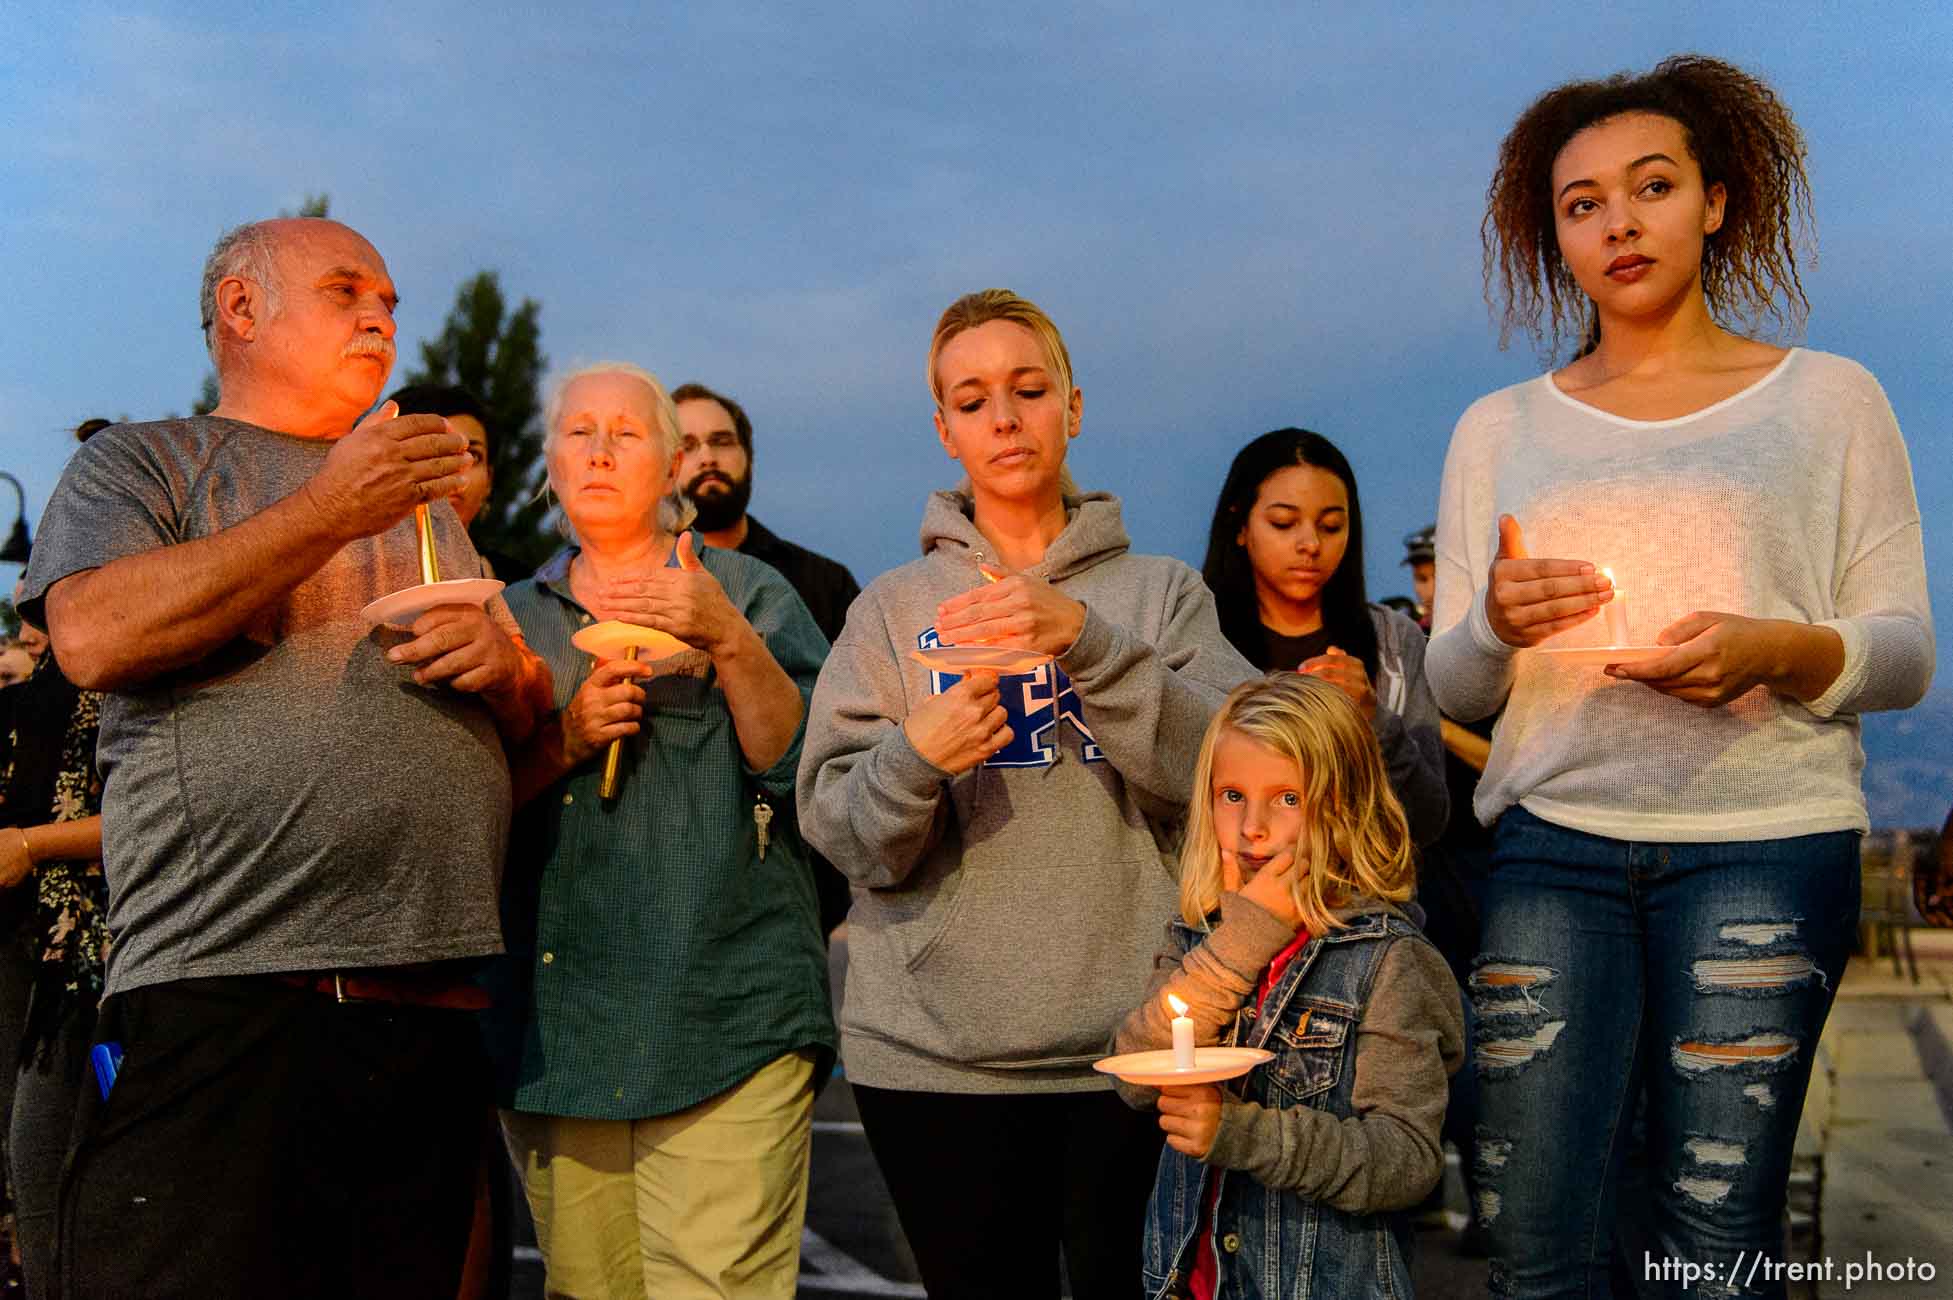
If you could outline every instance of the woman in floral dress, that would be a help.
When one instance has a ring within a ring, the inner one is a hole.
[[[20,1039],[8,1148],[18,1247],[30,1298],[49,1293],[58,1180],[101,991],[109,940],[106,924],[107,892],[101,865],[101,781],[93,763],[102,697],[66,682],[50,652],[43,652],[30,679],[11,689],[4,748],[0,754],[0,888],[30,890],[31,903],[13,941],[26,949],[9,955],[30,972],[25,1030]]]

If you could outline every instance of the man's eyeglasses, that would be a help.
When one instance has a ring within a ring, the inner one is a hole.
[[[696,454],[703,444],[716,452],[727,452],[739,445],[737,435],[729,431],[713,432],[702,440],[689,435],[682,438],[680,445],[681,451],[686,454]]]

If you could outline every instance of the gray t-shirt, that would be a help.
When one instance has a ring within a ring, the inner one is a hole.
[[[104,779],[104,863],[110,890],[108,992],[192,977],[404,964],[500,952],[497,893],[510,809],[509,772],[491,714],[476,696],[414,685],[409,668],[387,663],[384,651],[410,638],[360,619],[367,601],[420,580],[412,516],[383,535],[351,543],[208,659],[107,698],[97,754]],[[293,437],[235,421],[206,417],[112,427],[77,451],[43,516],[22,600],[31,613],[58,580],[126,556],[215,534],[244,521],[302,486],[330,453],[331,443]],[[473,576],[480,565],[455,512],[443,502],[432,511],[443,575]]]

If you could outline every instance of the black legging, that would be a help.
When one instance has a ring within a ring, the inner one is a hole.
[[[1012,1295],[1059,1295],[1061,1245],[1073,1300],[1130,1300],[1141,1293],[1140,1264],[1145,1217],[1163,1141],[1155,1113],[1131,1110],[1111,1091],[1044,1094],[948,1094],[885,1090],[853,1085],[865,1131],[932,1300]]]
[[[37,1059],[22,1061],[17,1077],[10,1126],[8,1157],[15,1197],[16,1233],[28,1300],[55,1295],[53,1268],[59,1182],[81,1087],[94,1085],[94,1076],[87,1063],[95,1018],[92,1004],[73,1011]]]

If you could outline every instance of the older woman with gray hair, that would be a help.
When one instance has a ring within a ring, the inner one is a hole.
[[[551,1295],[791,1297],[797,1275],[815,1083],[829,1068],[835,1045],[816,902],[792,812],[806,707],[826,646],[802,601],[773,569],[738,553],[697,545],[674,491],[682,461],[676,412],[658,380],[636,366],[607,362],[568,374],[545,407],[547,473],[574,539],[533,576],[505,593],[531,647],[551,665],[557,714],[512,764],[518,806],[502,908],[508,955],[494,976],[496,1005],[486,1021],[506,1133],[536,1221]],[[580,629],[613,618],[668,634],[689,647],[652,662],[592,659],[571,644]],[[622,740],[621,780],[610,798],[600,792],[604,752]]]

